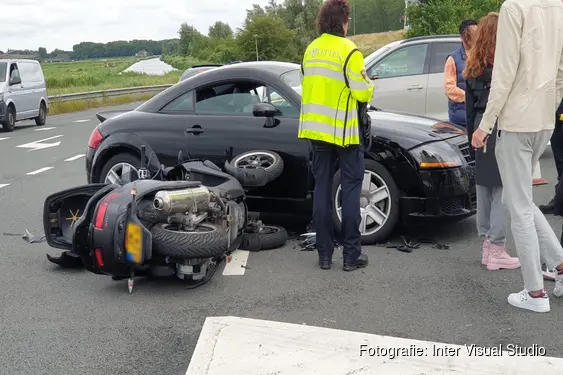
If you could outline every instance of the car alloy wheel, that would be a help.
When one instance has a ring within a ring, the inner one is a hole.
[[[106,174],[104,183],[109,184],[113,184],[124,185],[128,183],[133,181],[138,180],[139,177],[137,168],[132,165],[128,163],[122,162],[123,163],[118,163],[111,167],[107,174]]]
[[[380,230],[385,224],[390,216],[392,203],[389,188],[383,179],[374,172],[365,170],[360,199],[360,212],[361,216],[360,231],[362,236],[372,235]],[[335,197],[336,214],[340,222],[342,219],[342,208],[340,200],[341,188],[339,184]]]

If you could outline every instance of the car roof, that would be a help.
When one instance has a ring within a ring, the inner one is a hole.
[[[433,35],[421,36],[409,38],[399,41],[399,44],[406,44],[415,42],[428,41],[434,41],[438,42],[443,41],[449,42],[448,41],[454,40],[458,41],[461,40],[459,35],[455,34],[445,34],[443,35]]]
[[[221,71],[225,69],[255,69],[276,74],[278,76],[288,71],[301,68],[299,64],[289,62],[271,61],[252,61],[248,62],[241,62],[233,64],[225,65],[214,69],[214,71]]]
[[[12,59],[8,58],[9,59],[0,59],[0,62],[27,62],[40,63],[36,60],[34,59],[26,59],[16,58]]]

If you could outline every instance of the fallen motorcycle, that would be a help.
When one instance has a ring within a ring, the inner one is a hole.
[[[181,162],[181,155],[177,166],[166,168],[162,167],[154,177],[149,178],[149,172],[145,167],[145,152],[142,146],[141,165],[138,172],[139,179],[121,186],[114,184],[90,184],[61,191],[47,197],[44,204],[43,218],[46,241],[51,247],[64,250],[58,258],[47,255],[48,260],[63,267],[84,267],[92,273],[111,276],[115,280],[128,279],[128,291],[132,293],[136,276],[170,277],[174,276],[185,281],[187,287],[197,287],[207,282],[213,275],[222,261],[234,251],[242,246],[256,250],[283,246],[289,237],[282,227],[266,226],[260,220],[251,219],[245,199],[245,191],[239,179],[252,186],[263,185],[278,177],[260,167],[236,171],[239,180],[209,161],[195,161]],[[265,243],[260,243],[261,235]]]

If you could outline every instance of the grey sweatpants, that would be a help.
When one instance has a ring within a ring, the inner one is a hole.
[[[495,151],[503,186],[503,201],[506,205],[510,214],[511,222],[511,229],[517,253],[521,263],[524,284],[527,290],[535,292],[544,288],[541,266],[540,255],[551,269],[563,262],[563,249],[556,235],[543,214],[533,202],[533,170],[551,137],[552,131],[547,130],[542,132],[524,133],[500,131],[497,137]]]
[[[503,187],[489,187],[478,185],[476,186],[477,200],[477,228],[479,236],[483,237],[487,236],[490,242],[501,245],[505,244],[506,229],[508,212],[506,207],[502,200]]]

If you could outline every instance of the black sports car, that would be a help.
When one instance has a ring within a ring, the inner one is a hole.
[[[89,137],[86,161],[88,183],[104,182],[123,183],[136,178],[136,168],[140,163],[140,145],[146,145],[148,162],[154,174],[158,165],[173,166],[178,162],[179,151],[184,159],[208,159],[221,167],[227,161],[241,167],[249,158],[235,158],[242,153],[259,150],[276,152],[283,158],[284,169],[280,177],[266,186],[248,191],[249,210],[267,213],[311,216],[314,182],[310,169],[311,151],[310,142],[297,139],[300,104],[300,65],[277,62],[246,62],[216,68],[178,83],[131,111],[98,114],[101,123]],[[450,221],[463,219],[474,214],[476,204],[473,174],[474,162],[470,157],[466,132],[454,125],[423,117],[372,109],[373,144],[366,154],[366,172],[362,196],[362,241],[367,244],[384,241],[401,221],[445,218]],[[340,222],[339,173],[335,171],[334,186],[334,220],[338,227]]]

